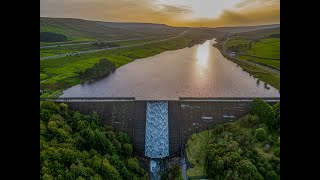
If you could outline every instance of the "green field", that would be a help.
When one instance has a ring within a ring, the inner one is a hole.
[[[278,60],[274,60],[261,58],[257,57],[248,56],[244,56],[238,55],[240,56],[236,56],[241,59],[253,61],[259,64],[265,65],[273,68],[281,70],[280,69],[280,61]]]
[[[74,44],[76,45],[68,46],[60,46],[52,48],[50,48],[40,49],[40,57],[43,58],[41,57],[55,56],[55,55],[71,53],[85,51],[89,50],[100,49],[104,47],[98,47],[93,44]],[[131,45],[142,44],[147,42],[160,40],[166,38],[170,38],[168,37],[151,37],[151,38],[136,40],[131,40],[125,41],[113,42],[121,46],[127,46]]]
[[[277,29],[262,30],[250,32],[236,34],[231,36],[225,43],[226,48],[229,52],[231,51],[236,52],[236,57],[243,59],[248,60],[264,65],[280,70],[280,38],[276,38],[273,36],[278,35],[280,36],[280,28],[275,28]]]
[[[79,78],[77,73],[91,67],[101,59],[105,58],[114,63],[117,68],[128,63],[133,61],[133,60],[150,56],[160,53],[164,51],[182,48],[187,46],[190,41],[191,40],[184,37],[179,38],[170,40],[162,42],[134,47],[119,49],[109,50],[98,52],[85,54],[66,57],[56,59],[52,59],[40,61],[40,84],[42,89],[62,90],[82,82]]]

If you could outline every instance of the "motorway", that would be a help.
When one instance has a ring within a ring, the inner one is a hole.
[[[110,47],[100,49],[90,50],[78,52],[72,53],[61,54],[53,56],[44,57],[40,58],[40,60],[44,60],[60,58],[68,56],[72,56],[81,54],[85,54],[94,52],[98,52],[106,50],[118,49],[132,47],[144,45],[149,44],[165,41],[166,41],[180,37],[184,35],[187,31],[185,31],[176,36],[160,40],[154,41],[139,44],[124,46],[116,47],[108,48]],[[64,45],[67,46],[67,44]],[[126,40],[121,40],[124,41]]]

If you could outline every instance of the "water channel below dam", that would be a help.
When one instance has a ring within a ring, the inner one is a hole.
[[[162,159],[169,156],[169,140],[168,117],[168,101],[147,101],[146,116],[146,124],[145,147],[145,156],[151,158],[150,163],[150,180],[160,180],[160,176],[163,169],[163,163]]]

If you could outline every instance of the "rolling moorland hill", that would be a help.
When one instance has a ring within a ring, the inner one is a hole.
[[[52,32],[61,34],[65,35],[72,41],[82,41],[105,40],[110,40],[132,38],[142,38],[147,36],[168,35],[173,35],[183,31],[181,28],[175,28],[168,26],[160,24],[136,23],[119,23],[109,22],[91,21],[79,19],[67,18],[54,18],[40,17],[40,32]]]
[[[216,30],[223,32],[236,33],[240,33],[254,31],[266,29],[280,28],[280,24],[272,24],[270,25],[266,25],[250,26],[245,26],[229,27],[221,27],[213,28]]]
[[[281,26],[278,24],[269,25],[251,26],[229,27],[207,28],[199,28],[177,27],[172,27],[164,24],[144,23],[113,22],[94,21],[71,18],[58,18],[40,17],[40,32],[51,32],[61,34],[67,36],[70,41],[78,42],[80,41],[111,40],[122,39],[137,38],[141,38],[151,36],[168,36],[177,34],[182,32],[185,30],[197,30],[199,29],[204,30],[226,32],[236,33],[266,29],[274,28]]]

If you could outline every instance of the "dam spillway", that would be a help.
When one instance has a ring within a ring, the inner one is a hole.
[[[169,156],[169,152],[168,119],[168,102],[164,101],[150,101],[152,102],[147,102],[146,115],[146,128],[145,133],[146,131],[145,140],[145,156],[152,158],[163,158],[167,156]]]
[[[146,117],[145,140],[145,156],[151,158],[150,163],[150,180],[159,180],[161,173],[162,169],[161,163],[161,159],[169,156],[169,141],[168,118],[168,101],[147,101],[146,104]]]

